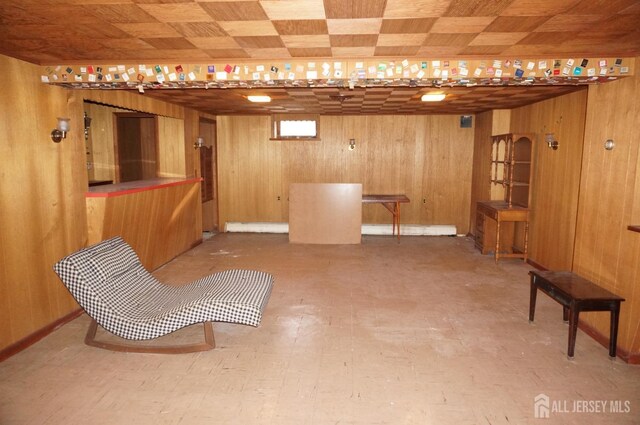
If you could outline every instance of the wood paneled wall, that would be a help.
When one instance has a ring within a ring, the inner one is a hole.
[[[193,160],[193,147],[187,151],[187,147],[185,141],[185,131],[184,120],[168,117],[158,116],[156,122],[158,135],[157,166],[158,164],[157,173],[158,177],[187,177],[187,172],[185,160],[185,156],[188,155],[192,164]]]
[[[475,115],[474,149],[473,156],[472,183],[470,201],[470,233],[475,235],[476,211],[476,203],[479,201],[490,200],[490,185],[491,169],[490,165],[491,151],[491,141],[494,113],[494,111],[488,111]]]
[[[189,109],[185,109],[184,118],[184,136],[183,140],[184,146],[185,168],[185,175],[188,177],[201,177],[200,170],[199,151],[193,147],[200,132],[199,125],[200,112]]]
[[[636,76],[614,82],[589,87],[579,201],[574,263],[574,271],[625,298],[626,302],[622,304],[618,344],[632,361],[640,364],[640,234],[627,230],[628,225],[640,222],[640,144],[638,138],[638,124],[640,120],[640,78]],[[584,321],[608,338],[608,314],[598,313],[580,315]],[[616,147],[610,151],[603,149],[606,139],[613,139]]]
[[[3,92],[0,98],[0,278],[0,350],[15,343],[77,309],[77,305],[52,270],[53,264],[65,255],[84,246],[86,239],[86,221],[84,195],[87,179],[82,118],[83,114],[83,101],[68,90],[39,83],[40,67],[0,55],[0,77],[3,81]],[[49,135],[57,122],[56,117],[71,117],[71,130],[61,143],[53,143]]]
[[[211,157],[211,165],[210,176],[204,176],[201,170],[199,176],[211,179],[212,185],[213,199],[202,203],[203,231],[218,231],[218,204],[217,181],[217,146],[216,139],[217,135],[216,128],[216,122],[208,119],[199,122],[199,126],[200,130],[199,134],[204,140],[204,146],[211,148],[206,151]],[[198,160],[198,167],[200,165]]]
[[[402,207],[402,222],[416,224],[455,224],[459,233],[468,233],[474,129],[460,127],[460,116],[320,116],[320,141],[270,141],[270,117],[239,117],[221,116],[217,118],[220,209],[220,224],[231,221],[250,222],[282,222],[288,220],[287,196],[290,183],[362,183],[364,193],[404,193],[411,199],[411,203]],[[363,210],[363,223],[390,223],[389,213],[379,205],[364,205]],[[357,143],[354,150],[347,149],[351,138]]]
[[[88,221],[88,243],[93,244],[114,236],[120,235],[131,245],[138,254],[144,266],[149,270],[153,270],[194,246],[201,241],[201,227],[194,225],[200,221],[200,183],[190,183],[112,197],[87,197]]]
[[[40,68],[22,61],[0,55],[0,77],[5,83],[0,102],[0,231],[0,350],[5,349],[56,322],[79,308],[52,270],[53,264],[64,256],[87,245],[87,221],[85,197],[88,178],[83,123],[83,98],[109,105],[181,119],[185,112],[184,108],[132,93],[121,91],[72,91],[40,83]],[[56,117],[71,117],[71,128],[65,140],[58,144],[52,142],[49,135],[56,124]],[[201,220],[197,216],[189,227],[189,234],[199,233]],[[183,156],[185,171],[188,159]],[[183,128],[182,141],[186,143]]]
[[[511,131],[517,133],[527,133],[535,135],[534,150],[534,164],[532,184],[531,218],[529,238],[529,257],[537,263],[549,269],[558,270],[571,270],[573,261],[573,252],[579,188],[587,95],[587,91],[583,90],[511,110]],[[544,140],[547,132],[554,133],[560,144],[558,150],[549,149]]]

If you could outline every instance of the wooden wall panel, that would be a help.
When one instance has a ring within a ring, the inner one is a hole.
[[[499,109],[491,111],[493,112],[492,116],[491,135],[498,135],[505,134],[510,132],[511,122],[511,110],[507,109]]]
[[[640,78],[633,77],[602,85],[589,87],[583,161],[575,247],[574,271],[627,299],[622,305],[618,344],[635,362],[640,362],[640,234],[627,230],[628,225],[640,222],[640,145],[637,134],[640,117]],[[580,316],[583,321],[608,338],[608,315],[591,313]],[[604,150],[604,141],[612,138],[617,145],[610,151]]]
[[[0,349],[8,347],[79,308],[52,270],[52,265],[66,254],[83,246],[86,240],[86,224],[84,198],[87,178],[82,120],[83,112],[82,100],[67,90],[40,84],[39,79],[40,69],[33,65],[0,55],[0,77],[5,83],[0,101],[0,209]],[[58,144],[52,142],[49,134],[56,124],[56,117],[71,117],[71,128],[65,140]]]
[[[320,141],[270,141],[270,117],[218,117],[218,148],[220,204],[220,222],[234,221],[249,222],[282,222],[288,220],[287,196],[289,183],[363,183],[363,193],[406,193],[412,202],[402,207],[402,222],[420,224],[456,224],[459,234],[468,232],[469,204],[473,142],[473,129],[460,129],[458,116],[320,116]],[[390,224],[390,214],[377,204],[363,207],[363,222]],[[356,139],[355,150],[348,150],[350,138]]]
[[[137,252],[144,266],[150,270],[155,269],[199,243],[201,239],[201,229],[193,224],[199,222],[200,210],[200,183],[190,183],[112,197],[92,197],[86,199],[88,214],[88,243],[92,244],[117,235],[122,236]]]
[[[141,150],[142,172],[142,179],[151,179],[157,177],[157,170],[158,166],[157,161],[157,138],[156,123],[154,118],[142,118],[139,120],[140,130],[140,142]]]
[[[458,234],[467,234],[469,230],[469,222],[472,164],[473,160],[474,128],[459,128],[460,117],[456,115],[446,115],[444,116],[419,116],[428,126],[427,137],[424,142],[425,151],[423,173],[423,197],[426,201],[426,224],[456,224]],[[409,162],[411,157],[404,160]]]
[[[253,222],[260,221],[282,221],[288,209],[281,179],[282,173],[281,154],[282,142],[269,140],[270,118],[266,116],[254,117],[239,117],[221,116],[217,118],[219,208],[221,231],[227,221]]]
[[[203,231],[217,231],[219,227],[218,218],[218,204],[217,181],[217,160],[216,125],[215,121],[210,120],[202,121],[198,118],[199,124],[199,136],[203,137],[204,141],[204,146],[211,148],[210,152],[211,164],[211,174],[209,177],[212,182],[212,188],[213,200],[202,203],[202,209]],[[195,163],[197,170],[197,175],[204,178],[203,172],[200,166],[200,159],[198,158]]]
[[[87,242],[87,222],[85,196],[88,177],[83,126],[84,98],[108,105],[117,105],[127,109],[180,118],[184,116],[184,108],[125,91],[71,91],[39,83],[41,70],[36,66],[0,55],[0,77],[7,83],[0,98],[0,159],[2,161],[0,187],[0,288],[0,350],[19,342],[79,308],[52,270],[52,265],[62,257],[85,246]],[[71,128],[66,139],[56,145],[48,136],[56,124],[56,117],[70,117]],[[189,238],[201,237],[197,219],[190,219],[176,227],[182,229]],[[108,128],[112,138],[113,127],[110,110],[104,129]],[[94,175],[95,178],[112,180],[111,171],[105,175]],[[103,161],[112,165],[113,160],[106,151]],[[97,125],[96,114],[92,113],[92,126]],[[179,140],[186,143],[183,130]],[[178,238],[187,237],[181,233]]]
[[[571,270],[572,266],[579,190],[587,92],[584,90],[511,110],[511,131],[517,133],[529,133],[535,135],[534,150],[534,164],[532,184],[531,220],[529,238],[529,257],[537,263],[549,269],[558,270]],[[560,144],[558,150],[553,150],[547,147],[544,138],[547,132],[553,132]],[[517,239],[522,239],[520,227]]]
[[[404,223],[414,223],[415,206],[420,204],[418,200],[425,196],[422,192],[420,187],[411,187],[414,180],[414,175],[421,176],[424,169],[416,169],[405,164],[413,162],[417,146],[431,141],[416,138],[417,127],[426,125],[422,118],[406,116],[383,116],[379,117],[367,116],[363,144],[367,145],[364,167],[363,194],[389,194],[398,193],[407,194],[413,205],[403,205],[401,218]],[[388,211],[380,205],[363,205],[363,223],[390,223],[390,216]],[[345,118],[342,125],[350,126],[349,120]],[[344,140],[342,144],[347,145],[348,141]]]
[[[494,120],[494,111],[488,111],[476,115],[475,120],[474,147],[473,157],[472,184],[470,199],[471,203],[470,208],[470,233],[475,235],[476,211],[476,203],[479,201],[490,200],[490,185],[491,169],[490,165],[491,149],[491,137],[493,133],[492,129]]]
[[[194,144],[198,136],[200,136],[200,125],[199,121],[200,117],[200,113],[197,111],[189,109],[185,109],[184,114],[184,139],[185,173],[187,177],[193,177],[200,176],[200,163],[198,150],[194,148]]]
[[[322,146],[325,154],[324,159],[326,176],[325,181],[329,183],[361,183],[365,180],[366,160],[370,146],[370,138],[367,134],[367,121],[370,117],[362,116],[351,116],[348,125],[343,125],[345,117],[337,116],[322,116],[321,121]],[[349,149],[349,139],[354,139],[355,149]]]
[[[185,156],[189,156],[191,165],[193,162],[193,146],[187,151],[185,139],[185,133],[184,120],[169,117],[157,116],[156,121],[158,136],[158,143],[157,158],[158,164],[157,173],[158,177],[186,177],[187,175]]]

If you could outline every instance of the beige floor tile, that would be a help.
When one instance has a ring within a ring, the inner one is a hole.
[[[578,335],[575,360],[566,359],[567,327],[561,320],[561,307],[547,297],[539,296],[535,323],[528,324],[529,266],[517,260],[505,260],[496,265],[492,257],[479,255],[469,238],[403,237],[401,241],[387,237],[364,237],[361,246],[289,245],[286,235],[219,234],[153,273],[161,280],[180,285],[204,275],[229,268],[260,269],[274,274],[275,285],[261,325],[255,328],[225,323],[214,324],[217,349],[207,352],[172,356],[115,353],[84,346],[83,339],[89,320],[85,315],[66,325],[33,346],[0,364],[0,425],[43,424],[151,424],[155,425],[246,424],[392,424],[640,424],[640,368],[607,358],[607,350],[581,331]],[[555,413],[546,421],[534,418],[533,399],[542,392],[555,401],[606,400],[631,401],[631,413]],[[201,337],[201,326],[192,326],[151,343],[190,342]]]

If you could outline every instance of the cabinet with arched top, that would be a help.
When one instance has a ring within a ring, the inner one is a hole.
[[[492,137],[491,162],[491,200],[478,202],[477,206],[476,227],[476,246],[484,255],[493,251],[496,261],[501,257],[527,258],[529,215],[531,200],[531,185],[533,165],[533,136],[528,134],[507,133]],[[514,240],[515,228],[518,224],[524,226],[523,239],[517,248]]]

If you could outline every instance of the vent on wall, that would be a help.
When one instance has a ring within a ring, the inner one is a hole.
[[[472,116],[470,115],[462,115],[460,118],[460,127],[463,128],[472,128]]]

